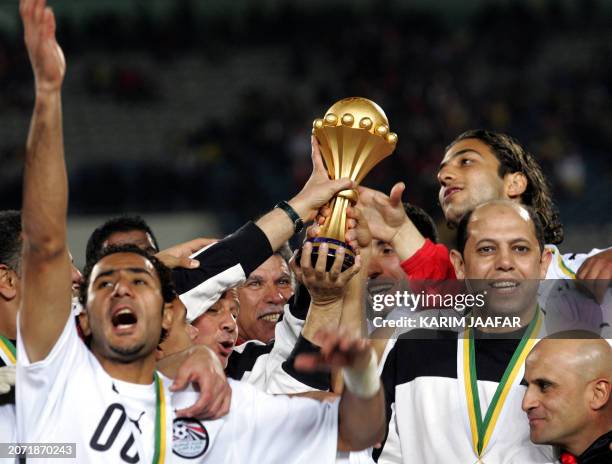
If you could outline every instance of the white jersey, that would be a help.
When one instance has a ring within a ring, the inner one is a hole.
[[[591,298],[583,295],[575,290],[575,285],[571,283],[564,284],[563,280],[572,280],[576,278],[576,274],[587,259],[605,250],[595,248],[588,253],[574,253],[562,254],[555,245],[545,245],[552,253],[552,258],[546,274],[546,279],[540,283],[538,294],[538,301],[541,307],[545,309],[547,333],[552,333],[562,330],[589,330],[599,333],[605,338],[610,338],[610,326],[612,322],[612,308],[609,291],[601,306]]]
[[[9,393],[0,395],[0,443],[16,443],[16,420],[14,398],[14,388]],[[0,338],[0,367],[15,365],[15,357],[13,351],[14,343],[8,340]],[[0,458],[0,464],[13,464],[17,461],[12,458]]]
[[[73,319],[69,319],[59,339],[47,357],[42,361],[30,363],[23,345],[18,342],[17,389],[16,393],[17,423],[17,440],[22,443],[76,443],[77,462],[92,463],[153,462],[157,393],[154,384],[140,385],[119,381],[110,377],[78,336]],[[179,463],[232,462],[298,462],[334,462],[337,438],[338,403],[323,403],[301,398],[271,397],[248,386],[232,382],[233,395],[230,414],[216,421],[202,421],[174,418],[174,410],[192,405],[199,396],[194,390],[171,394],[168,388],[170,381],[161,376],[165,400],[165,462]],[[45,463],[46,459],[37,459],[37,463]],[[57,459],[49,459],[48,463],[55,463]]]
[[[15,404],[2,404],[0,407],[0,443],[16,443],[16,425]],[[0,458],[0,464],[14,464],[18,461],[13,458]]]
[[[381,463],[448,463],[471,464],[479,460],[473,448],[472,437],[467,409],[463,375],[463,351],[457,334],[449,331],[427,332],[421,330],[421,337],[398,339],[388,354],[382,376],[387,404],[388,433],[381,450],[374,450],[374,459]],[[521,366],[510,389],[490,441],[482,456],[482,462],[501,464],[549,464],[555,461],[551,447],[532,444],[529,439],[529,425],[525,414],[520,408],[525,389],[522,379],[524,366]],[[475,347],[478,378],[476,382],[479,393],[482,418],[493,397],[509,360],[518,344],[518,340],[480,340]]]
[[[546,248],[550,250],[553,255],[546,275],[546,279],[575,279],[575,275],[584,262],[590,257],[606,250],[604,249],[593,249],[587,253],[572,253],[562,254],[556,245],[547,244]]]
[[[76,462],[92,463],[152,462],[154,451],[154,436],[156,412],[156,393],[154,384],[140,385],[119,381],[110,377],[78,336],[74,319],[70,316],[60,337],[46,358],[31,364],[18,332],[18,354],[16,386],[17,438],[20,443],[76,443]],[[163,376],[165,403],[165,443],[171,443],[172,433],[172,411],[170,401],[169,382]],[[57,459],[49,459],[48,463],[55,463]],[[37,459],[40,464],[46,459]]]
[[[337,441],[337,422],[339,401],[321,403],[311,399],[267,395],[249,384],[229,379],[232,390],[232,400],[229,415],[215,421],[175,420],[174,429],[173,455],[182,454],[186,459],[173,462],[194,462],[187,454],[194,454],[196,449],[202,454],[202,460],[195,462],[225,463],[229,464],[238,463],[277,464],[292,463],[333,463],[336,455]],[[180,408],[187,407],[194,403],[198,393],[185,391],[175,394],[175,407]],[[192,433],[188,433],[185,428],[194,428],[200,431],[199,439]]]
[[[313,390],[313,387],[295,378],[283,369],[283,364],[289,357],[297,342],[305,322],[292,314],[289,305],[285,305],[283,319],[276,324],[274,342],[269,352],[260,355],[253,359],[248,370],[240,376],[232,377],[253,385],[257,388],[270,394],[292,394],[301,393]],[[253,352],[258,349],[248,345],[264,345],[260,342],[252,340],[234,348],[237,353],[247,354],[248,349]],[[234,360],[230,357],[228,369]]]

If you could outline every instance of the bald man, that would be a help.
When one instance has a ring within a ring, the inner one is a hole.
[[[531,442],[537,444],[550,444],[561,448],[560,462],[586,464],[612,463],[612,349],[607,341],[587,331],[569,331],[556,334],[554,338],[545,338],[537,344],[527,357],[524,378],[528,385],[521,405],[529,420]]]

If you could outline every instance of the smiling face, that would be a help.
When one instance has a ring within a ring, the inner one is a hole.
[[[195,343],[205,345],[214,351],[217,355],[224,369],[227,367],[228,360],[236,343],[238,336],[237,321],[240,308],[236,289],[230,289],[223,294],[222,298],[217,301],[214,305],[192,323],[197,330],[197,335],[195,339]]]
[[[101,259],[93,268],[87,290],[87,303],[85,313],[82,317],[81,322],[85,335],[92,335],[91,348],[95,355],[121,363],[128,363],[153,354],[160,340],[161,330],[170,328],[172,320],[171,312],[164,307],[160,281],[156,271],[151,262],[144,257],[134,253],[122,252],[108,255]]]
[[[583,338],[547,338],[539,342],[526,358],[524,379],[528,386],[522,401],[522,408],[526,413],[529,421],[531,441],[537,444],[550,444],[558,446],[576,455],[580,455],[599,437],[610,430],[612,422],[612,404],[610,400],[612,376],[612,351],[608,341],[583,331],[566,332],[568,337],[585,337]]]
[[[368,267],[368,274],[367,289],[369,301],[371,306],[375,295],[382,294],[393,294],[397,291],[404,289],[406,281],[406,276],[400,264],[402,262],[396,252],[390,244],[381,240],[374,238],[373,241],[372,251]]]
[[[541,251],[534,225],[526,209],[517,204],[509,202],[491,202],[477,208],[473,213],[467,226],[467,239],[462,255],[455,250],[450,253],[458,279],[468,279],[474,292],[485,292],[486,310],[492,315],[508,316],[528,313],[535,308],[539,280],[545,277],[551,255],[548,250]]]
[[[506,193],[506,184],[499,174],[500,163],[487,144],[477,139],[464,139],[452,145],[445,155],[441,163],[437,177],[440,184],[439,201],[446,219],[448,223],[456,225],[464,214],[472,210],[478,205],[487,201],[499,199],[508,199],[509,197]]]
[[[288,265],[280,255],[273,255],[260,266],[250,274],[244,285],[237,289],[240,303],[240,313],[238,319],[239,336],[245,340],[259,340],[265,343],[270,342],[274,337],[275,326],[283,312],[284,306],[293,293]]]
[[[573,367],[571,359],[571,353],[565,352],[560,355],[557,345],[564,342],[561,340],[543,340],[528,356],[525,366],[525,379],[528,384],[528,388],[523,399],[522,408],[526,412],[529,421],[531,441],[537,444],[551,444],[563,446],[582,430],[588,427],[591,420],[589,402],[589,384]]]

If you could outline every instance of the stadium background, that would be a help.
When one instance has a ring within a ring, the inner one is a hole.
[[[400,141],[395,154],[373,170],[363,184],[386,190],[399,179],[408,184],[405,199],[422,206],[440,222],[435,172],[446,145],[463,130],[484,127],[513,134],[539,158],[550,180],[567,231],[563,251],[578,251],[611,244],[610,196],[612,131],[612,2],[601,0],[464,1],[276,0],[49,0],[58,17],[58,36],[67,58],[68,71],[64,86],[64,133],[70,180],[70,244],[77,263],[82,264],[86,237],[104,218],[121,213],[139,213],[150,221],[163,247],[199,235],[222,235],[295,193],[309,175],[309,135],[312,123],[337,99],[354,95],[369,97],[383,106]],[[17,0],[0,1],[0,209],[20,206],[23,152],[33,101],[32,75],[22,42]]]

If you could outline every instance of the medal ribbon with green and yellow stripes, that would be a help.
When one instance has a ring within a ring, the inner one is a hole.
[[[163,382],[156,371],[154,375],[156,395],[156,409],[155,432],[155,450],[153,458],[153,464],[163,464],[165,461],[167,443],[166,442],[166,403]]]
[[[12,365],[16,365],[16,349],[12,342],[7,338],[1,335],[0,336],[0,349],[5,356],[2,358],[8,358],[8,360]]]
[[[534,317],[528,326],[503,375],[487,410],[484,420],[482,419],[479,394],[477,384],[477,377],[475,357],[475,343],[472,329],[467,330],[466,339],[463,345],[463,358],[464,380],[473,448],[479,458],[485,450],[494,430],[508,394],[526,358],[536,341],[532,336],[538,334],[542,323],[542,318],[538,307]]]
[[[570,279],[576,279],[576,275],[574,271],[566,265],[560,252],[557,256],[558,263],[559,267],[564,274]]]

